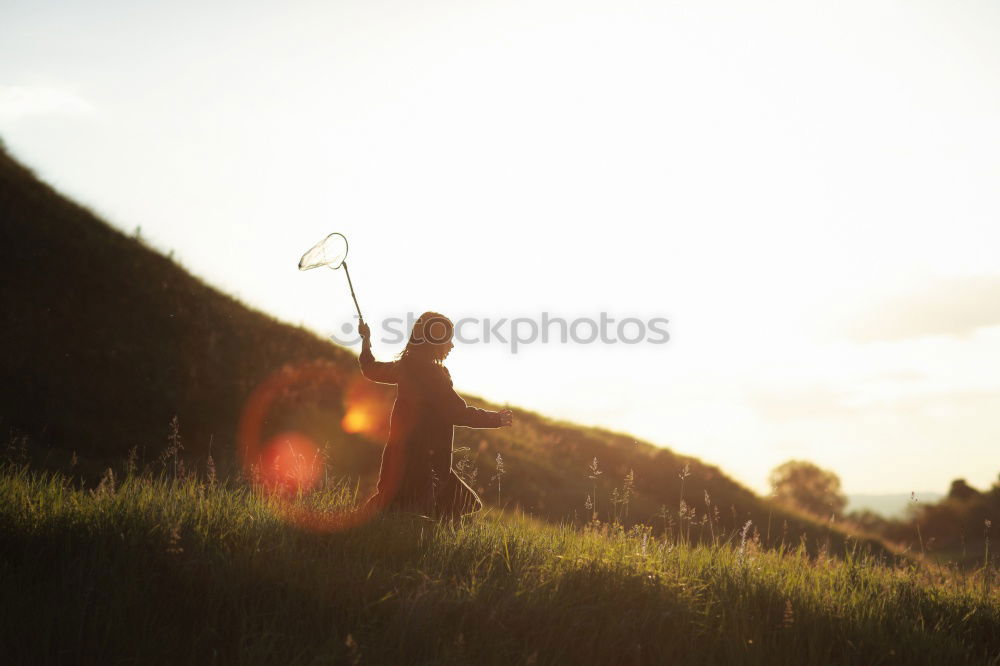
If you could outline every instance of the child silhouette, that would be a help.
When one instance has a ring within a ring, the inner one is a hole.
[[[511,425],[512,413],[507,409],[497,412],[469,406],[454,390],[449,371],[441,364],[453,347],[454,324],[446,317],[436,312],[425,312],[415,321],[407,346],[394,362],[377,362],[372,354],[369,327],[362,321],[358,329],[363,342],[359,363],[362,374],[374,382],[397,385],[397,393],[390,420],[390,432],[383,452],[377,490],[368,501],[370,508],[410,511],[429,516],[453,518],[482,509],[482,500],[452,469],[452,453],[454,426],[477,428],[496,428]]]

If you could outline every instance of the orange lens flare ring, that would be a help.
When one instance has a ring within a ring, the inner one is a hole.
[[[355,526],[368,521],[374,513],[373,507],[366,505],[350,511],[320,511],[293,501],[296,496],[316,489],[323,476],[323,460],[320,448],[313,439],[301,432],[289,430],[264,438],[269,415],[275,405],[289,395],[311,387],[344,386],[343,373],[329,362],[313,362],[285,366],[268,377],[257,386],[246,401],[240,417],[237,436],[239,457],[245,475],[279,498],[278,511],[287,522],[315,531],[333,531]],[[343,421],[345,431],[363,433],[376,429],[371,408],[363,404],[347,406]]]

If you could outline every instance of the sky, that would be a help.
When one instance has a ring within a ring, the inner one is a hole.
[[[667,319],[668,342],[604,343],[458,344],[447,363],[458,390],[565,420],[611,428],[707,461],[759,492],[766,492],[768,471],[788,459],[808,459],[839,474],[847,493],[943,492],[954,477],[987,489],[1000,474],[1000,62],[1000,5],[993,2],[785,1],[510,0],[263,2],[60,2],[7,0],[0,9],[0,134],[8,150],[45,180],[127,233],[136,233],[211,284],[277,317],[328,336],[354,320],[344,271],[297,271],[302,252],[333,231],[347,235],[351,276],[379,358],[387,359],[403,347],[380,339],[384,320],[434,309],[453,318],[598,319]]]

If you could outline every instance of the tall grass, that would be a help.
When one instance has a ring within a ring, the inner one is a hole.
[[[8,464],[0,470],[0,644],[6,663],[435,663],[675,663],[698,664],[739,663],[1000,663],[1000,597],[985,573],[954,577],[945,570],[895,564],[853,548],[842,559],[810,558],[802,546],[765,550],[746,532],[702,544],[653,535],[650,527],[591,522],[587,528],[541,524],[522,514],[485,513],[455,525],[404,516],[382,516],[357,526],[340,529],[357,498],[355,485],[337,482],[308,495],[285,497],[244,485],[128,473],[93,490],[80,489],[66,478]]]

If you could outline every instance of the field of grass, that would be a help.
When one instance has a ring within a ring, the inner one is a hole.
[[[0,469],[0,650],[6,663],[543,664],[689,664],[1000,663],[1000,597],[988,570],[966,575],[934,569],[913,560],[890,561],[855,550],[843,558],[809,557],[798,544],[763,550],[750,529],[716,535],[711,544],[687,544],[682,534],[654,537],[646,527],[554,525],[493,511],[454,525],[412,516],[384,516],[347,528],[344,511],[356,501],[354,487],[332,483],[307,496],[286,498],[244,485],[133,474],[106,479],[98,489],[83,489],[67,478],[8,463]]]

